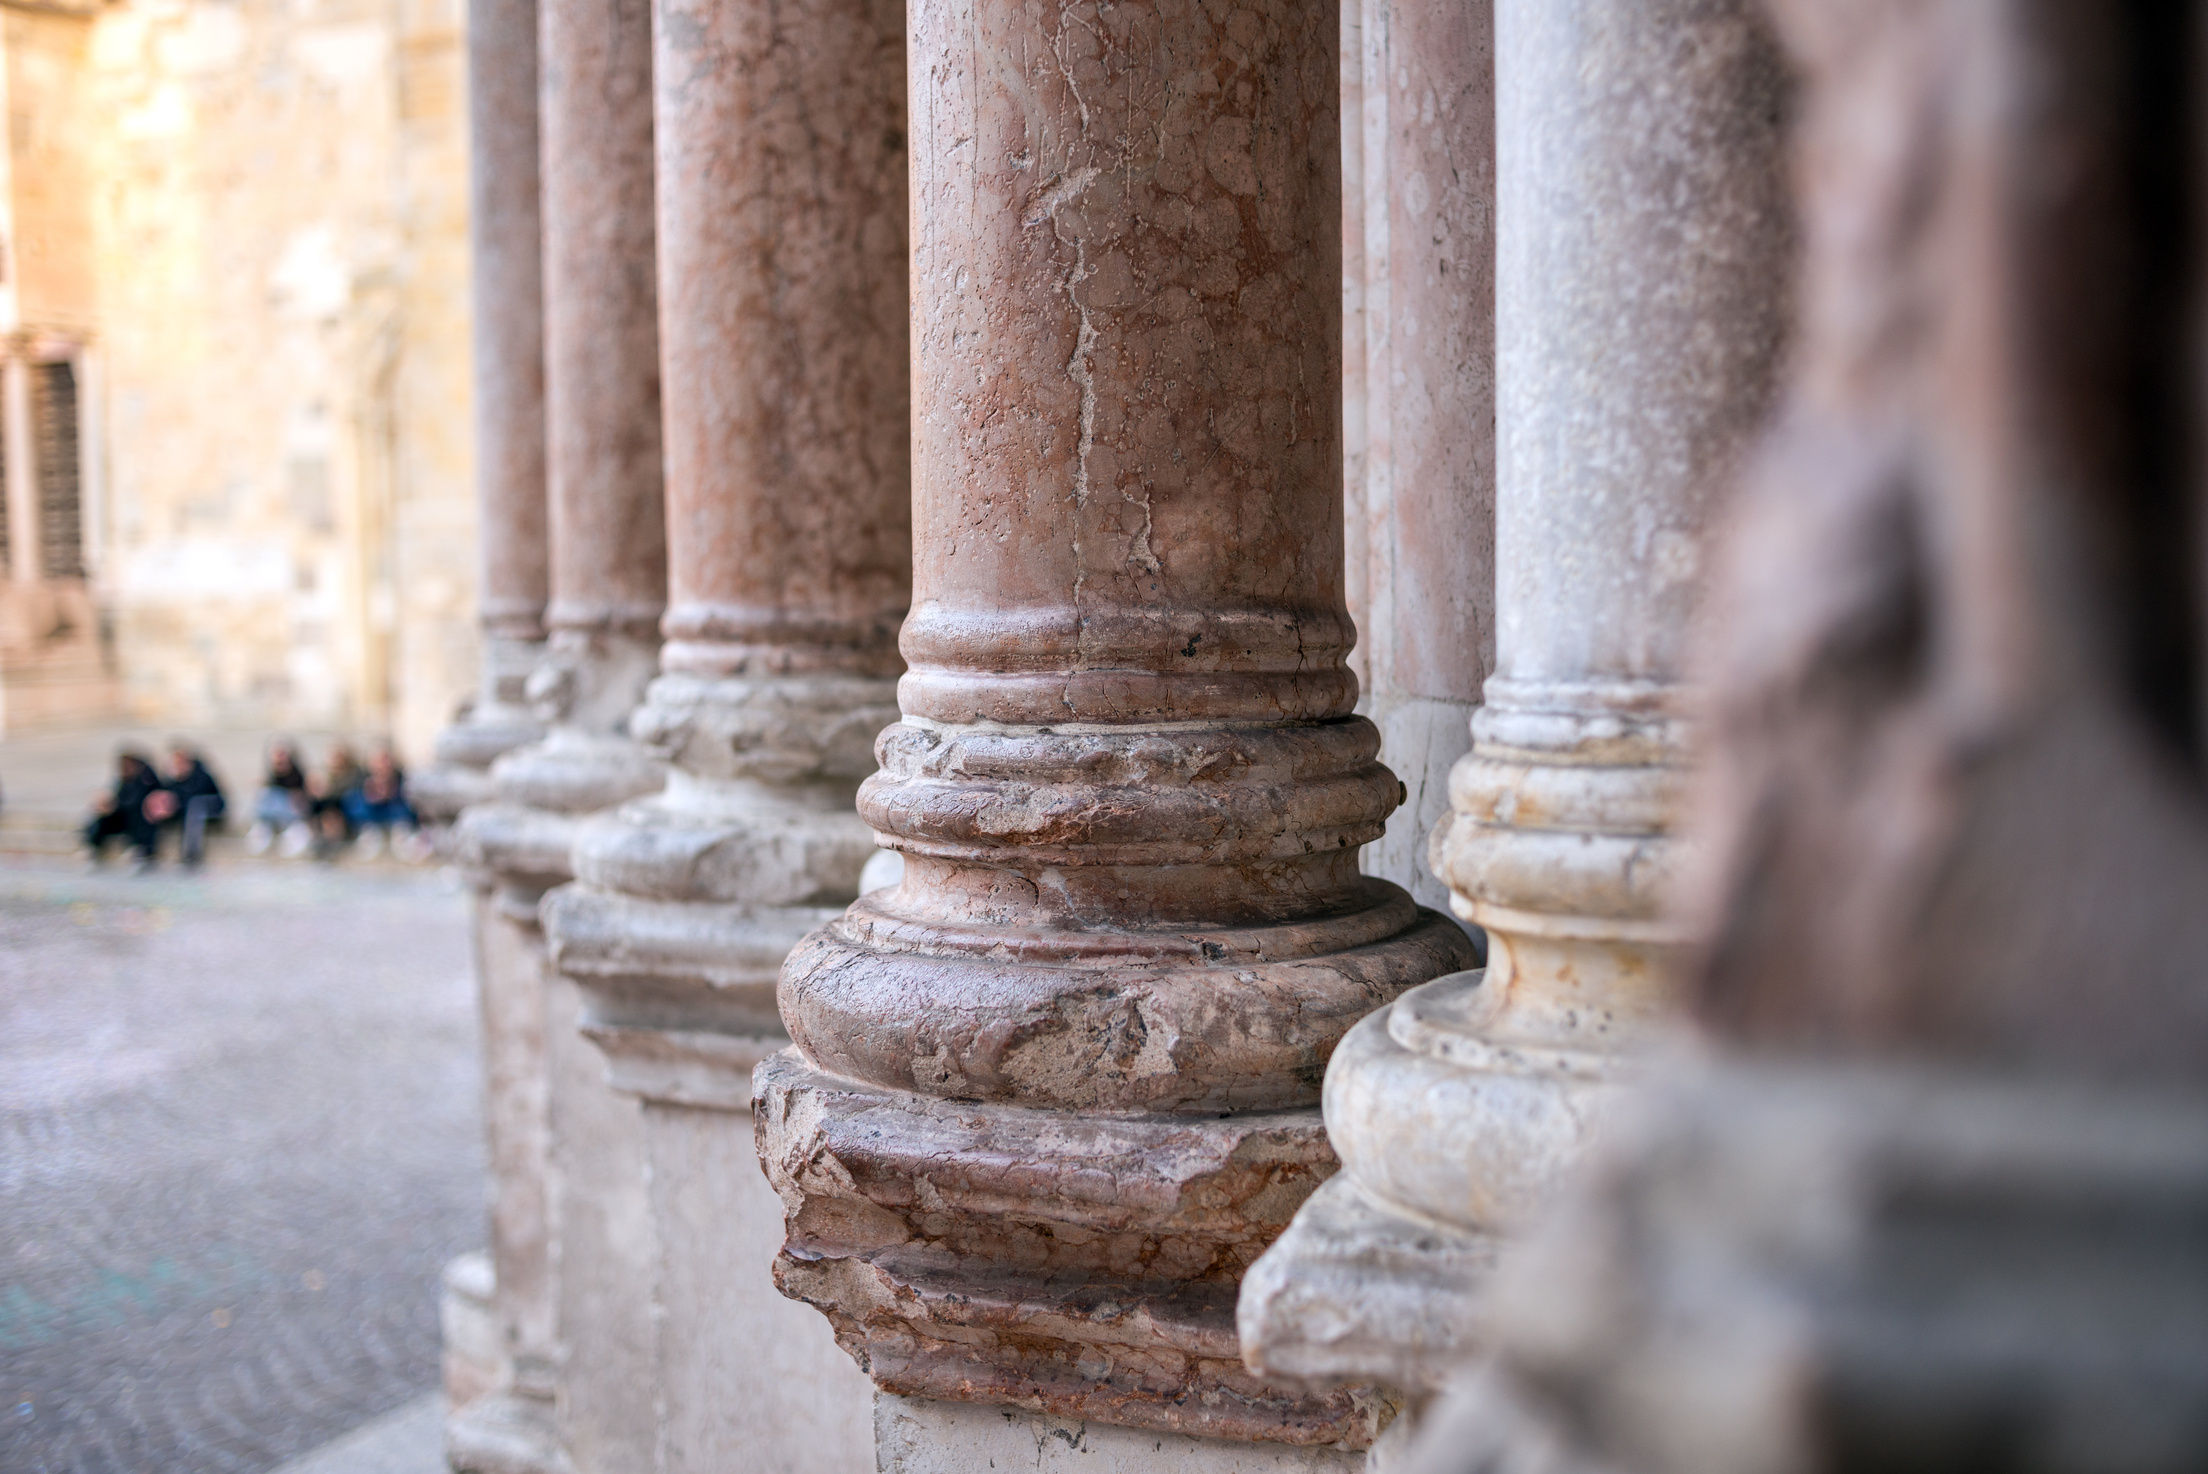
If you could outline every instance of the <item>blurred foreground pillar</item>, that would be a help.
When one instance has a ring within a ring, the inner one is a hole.
[[[1724,1062],[1635,1111],[1639,1118],[1494,1286],[1485,1336],[1499,1358],[1437,1426],[1426,1470],[1740,1474],[1968,1469],[1993,1474],[2176,1474],[2208,1468],[2208,775],[2202,407],[2203,73],[2199,9],[2001,0],[1789,0],[1773,6],[1806,85],[1800,138],[1807,261],[1799,354],[1783,416],[1748,482],[1711,622],[1701,955],[1689,990]]]
[[[585,815],[662,786],[664,765],[625,735],[624,725],[654,667],[666,579],[653,241],[650,16],[646,0],[545,0],[538,15],[550,572],[547,654],[528,680],[528,698],[547,736],[497,759],[492,800],[467,808],[458,827],[458,853],[484,890],[477,943],[489,1074],[497,1306],[513,1346],[508,1389],[456,1413],[447,1431],[454,1466],[489,1474],[563,1467],[562,1444],[581,1474],[649,1466],[650,1399],[630,1396],[609,1424],[594,1407],[576,1407],[559,1380],[562,1365],[630,1366],[637,1387],[648,1381],[648,1310],[573,1267],[600,1265],[608,1252],[638,1254],[635,1226],[645,1219],[636,1109],[605,1087],[601,1062],[576,1031],[579,999],[549,971],[536,915],[542,893],[568,879],[574,831]]]
[[[1245,6],[926,0],[911,7],[915,604],[903,630],[902,721],[882,734],[858,811],[905,858],[901,883],[869,894],[800,944],[782,973],[781,1010],[796,1045],[758,1069],[759,1151],[789,1212],[777,1283],[822,1312],[880,1390],[876,1458],[896,1474],[998,1466],[1201,1470],[1358,1468],[1388,1405],[1364,1388],[1310,1396],[1244,1369],[1232,1317],[1240,1274],[1334,1164],[1315,1105],[1326,1056],[1353,1021],[1406,988],[1469,963],[1466,933],[1356,865],[1400,799],[1346,665],[1340,449],[1338,15],[1334,4],[1271,0]]]
[[[1497,260],[1496,668],[1451,781],[1455,815],[1434,835],[1433,856],[1463,915],[1487,929],[1490,965],[1430,982],[1365,1019],[1335,1051],[1325,1082],[1325,1123],[1346,1170],[1324,1186],[1245,1282],[1240,1319],[1252,1363],[1276,1374],[1430,1390],[1452,1369],[1498,1240],[1544,1198],[1606,1116],[1635,1044],[1665,1007],[1665,966],[1679,935],[1658,909],[1672,875],[1683,653],[1711,516],[1741,449],[1772,399],[1792,242],[1781,155],[1784,72],[1750,0],[1495,0],[1494,17]],[[1466,14],[1423,22],[1453,39],[1461,67],[1483,66]],[[1416,8],[1396,5],[1394,25],[1415,27]]]
[[[474,389],[481,583],[478,594],[482,671],[474,706],[438,737],[434,765],[414,776],[410,796],[425,818],[449,823],[464,806],[493,796],[488,768],[496,758],[543,735],[526,699],[526,680],[542,656],[548,577],[545,441],[546,428],[536,0],[470,0],[468,33]]]
[[[658,1463],[594,1466],[833,1474],[872,1468],[872,1389],[819,1317],[775,1294],[769,1270],[781,1241],[781,1205],[758,1167],[750,1108],[752,1066],[787,1043],[775,1005],[775,979],[792,946],[857,896],[874,837],[853,809],[879,730],[896,719],[897,629],[911,597],[904,16],[899,0],[830,0],[794,11],[763,0],[661,0],[655,31],[657,203],[671,594],[658,675],[628,728],[674,761],[667,788],[583,824],[573,851],[576,883],[551,892],[541,909],[552,962],[583,996],[582,1024],[616,1090],[638,1102],[651,1225],[645,1258],[585,1266],[568,1246],[565,1273],[619,1281],[652,1318],[648,1359],[568,1360],[568,1397],[577,1410],[659,1409]]]

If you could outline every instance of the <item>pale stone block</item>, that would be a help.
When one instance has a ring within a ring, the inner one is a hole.
[[[878,1393],[874,1411],[878,1474],[980,1474],[984,1471],[1027,1474],[1154,1474],[1171,1469],[1176,1474],[1383,1474],[1385,1465],[1360,1452],[1195,1438],[1031,1414],[1019,1408],[909,1398]]]
[[[558,1424],[562,1444],[577,1474],[627,1474],[654,1469],[657,1427],[650,1303],[655,1244],[643,1170],[644,1146],[640,1104],[607,1084],[603,1056],[577,1031],[582,999],[573,982],[554,972],[548,987],[551,1082],[553,1245],[559,1349]]]
[[[783,1297],[775,1288],[771,1266],[783,1239],[782,1206],[756,1162],[750,1112],[651,1104],[642,1113],[661,1269],[655,1297],[661,1350],[656,1391],[666,1406],[660,1474],[695,1474],[740,1469],[749,1474],[856,1474],[872,1468],[872,1384],[836,1342],[828,1322],[809,1307]]]

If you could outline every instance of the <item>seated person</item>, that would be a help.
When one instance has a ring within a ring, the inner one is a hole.
[[[180,858],[186,867],[195,868],[203,862],[205,837],[210,826],[219,827],[226,811],[226,800],[219,783],[196,752],[180,740],[172,745],[170,775],[164,791],[147,798],[147,813],[161,824],[176,824],[180,834]]]
[[[331,859],[354,835],[354,827],[350,818],[348,796],[362,783],[363,771],[349,744],[340,741],[332,744],[327,756],[323,773],[309,781],[307,793],[315,856],[320,859]]]
[[[404,771],[388,743],[377,746],[359,783],[346,794],[347,815],[354,830],[358,833],[364,853],[375,854],[389,841],[393,828],[402,826],[412,835],[418,828],[418,819],[406,797]]]
[[[158,820],[146,812],[148,797],[164,791],[151,762],[137,752],[125,750],[117,756],[117,776],[112,790],[95,798],[93,812],[82,832],[95,865],[104,863],[108,841],[119,838],[138,854],[138,868],[142,872],[155,866]]]
[[[287,739],[276,739],[268,748],[267,773],[255,803],[254,822],[247,836],[247,849],[254,854],[262,854],[281,836],[286,855],[303,854],[309,844],[307,778],[298,761],[295,746]]]

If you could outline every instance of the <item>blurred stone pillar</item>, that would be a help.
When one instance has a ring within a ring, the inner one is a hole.
[[[1326,1057],[1354,1020],[1407,987],[1469,963],[1464,931],[1356,866],[1399,798],[1370,722],[1354,715],[1341,540],[1338,15],[1335,5],[1269,0],[1224,14],[1180,4],[923,0],[912,9],[915,606],[903,629],[902,721],[882,734],[859,814],[905,860],[901,884],[870,894],[800,944],[782,973],[781,1012],[796,1044],[757,1073],[760,1152],[789,1213],[777,1282],[823,1312],[882,1391],[876,1453],[884,1470],[958,1469],[983,1429],[1050,1457],[1065,1417],[1086,1425],[1082,1448],[1138,1469],[1355,1468],[1387,1407],[1363,1390],[1311,1396],[1242,1367],[1232,1317],[1239,1275],[1334,1164],[1315,1106]]]
[[[496,758],[543,735],[524,691],[528,676],[542,656],[548,577],[546,518],[544,315],[538,121],[537,10],[535,0],[471,0],[468,39],[475,444],[479,514],[481,677],[474,707],[437,737],[435,764],[412,777],[409,796],[425,818],[450,822],[465,805],[492,797],[488,768]]]
[[[1363,444],[1360,526],[1351,528],[1351,556],[1363,558],[1361,705],[1381,731],[1383,756],[1405,784],[1405,802],[1362,858],[1366,871],[1403,885],[1423,904],[1446,908],[1450,892],[1427,865],[1427,836],[1449,809],[1449,770],[1471,745],[1469,720],[1494,660],[1495,375],[1493,27],[1487,0],[1448,4],[1425,0],[1345,0],[1360,11],[1362,115],[1352,128],[1361,153],[1363,309],[1352,324],[1363,331]]]
[[[1780,144],[1785,74],[1750,0],[1499,0],[1495,3],[1498,467],[1495,543],[1497,664],[1451,784],[1455,814],[1435,835],[1434,856],[1463,916],[1487,928],[1490,964],[1416,989],[1352,1030],[1328,1067],[1325,1120],[1347,1170],[1322,1189],[1246,1283],[1240,1319],[1253,1364],[1280,1373],[1428,1389],[1458,1361],[1469,1309],[1497,1243],[1542,1198],[1600,1125],[1637,1041],[1666,1008],[1666,967],[1679,935],[1659,909],[1676,857],[1670,831],[1682,757],[1679,712],[1683,651],[1711,514],[1769,401],[1781,341],[1792,238]],[[1455,55],[1474,55],[1465,16],[1430,21],[1456,29]]]
[[[648,1378],[648,1312],[628,1296],[617,1266],[639,1260],[646,1222],[636,1108],[604,1086],[601,1062],[577,1032],[579,997],[547,967],[536,910],[544,891],[571,878],[570,849],[583,817],[663,785],[664,764],[625,735],[625,724],[654,668],[666,581],[653,228],[650,19],[644,0],[545,0],[538,17],[550,576],[546,656],[528,678],[527,696],[547,735],[496,760],[493,799],[465,810],[456,835],[462,861],[487,887],[480,950],[488,1051],[511,1061],[516,1120],[526,1100],[533,1150],[505,1156],[494,1133],[495,1196],[530,1203],[514,1220],[532,1223],[543,1238],[526,1246],[532,1302],[509,1316],[550,1339],[516,1351],[512,1392],[462,1411],[448,1428],[448,1450],[459,1469],[554,1468],[567,1459],[582,1473],[650,1466],[650,1405],[576,1406],[563,1367],[637,1367],[636,1386]]]
[[[583,1030],[603,1053],[615,1088],[639,1100],[655,1252],[635,1308],[654,1314],[648,1380],[633,1365],[570,1367],[573,1401],[660,1407],[659,1468],[832,1474],[872,1467],[871,1389],[818,1317],[775,1294],[768,1271],[781,1241],[781,1206],[758,1167],[750,1111],[751,1068],[788,1041],[775,1007],[775,979],[791,947],[856,897],[874,838],[853,807],[878,731],[896,719],[897,630],[910,599],[910,474],[904,9],[899,0],[827,0],[798,11],[761,0],[658,0],[655,62],[658,231],[671,594],[659,671],[629,730],[674,760],[668,788],[585,823],[573,848],[577,883],[549,894],[542,911],[554,965],[583,992]]]
[[[2187,1474],[2208,1467],[2208,739],[2208,583],[2200,309],[2204,299],[2203,18],[2197,8],[1983,0],[1778,0],[1770,6],[1798,67],[1803,303],[1785,406],[1744,484],[1704,637],[1695,872],[1686,894],[1698,944],[1683,990],[1706,1036],[1689,1078],[1648,1094],[1491,1289],[1483,1331],[1493,1361],[1438,1423],[1421,1474],[1523,1469],[1671,1474],[1962,1469],[1998,1474]]]

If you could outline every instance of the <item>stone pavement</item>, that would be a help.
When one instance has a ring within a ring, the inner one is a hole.
[[[437,1275],[447,1259],[484,1241],[480,1091],[464,897],[437,872],[217,862],[200,876],[91,874],[54,858],[0,854],[0,1468],[15,1474],[267,1472],[398,1409],[378,1448],[413,1448],[438,1375]],[[326,1459],[314,1469],[404,1467]]]

